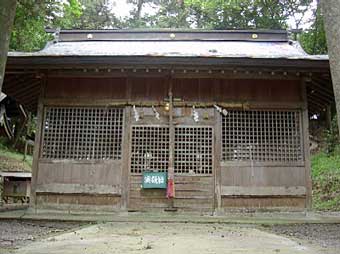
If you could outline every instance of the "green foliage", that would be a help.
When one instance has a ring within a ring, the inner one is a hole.
[[[312,178],[317,178],[330,172],[335,172],[339,170],[340,170],[340,153],[339,155],[335,153],[330,155],[324,152],[320,152],[312,157],[311,163],[312,167]]]
[[[325,130],[323,138],[324,140],[324,149],[320,152],[312,156],[311,164],[312,168],[313,192],[313,205],[315,209],[320,210],[340,210],[340,147],[337,120],[335,116],[329,129]]]
[[[310,28],[303,33],[301,35],[299,39],[301,44],[306,52],[310,54],[327,54],[327,44],[325,31],[324,26],[323,17],[321,13],[321,11],[319,5],[316,9],[312,18],[312,24]]]
[[[29,112],[28,114],[28,118],[25,128],[26,128],[25,135],[31,137],[35,136],[35,134],[37,127],[37,120],[33,113]]]
[[[34,0],[18,0],[17,3],[16,15],[13,26],[12,31],[10,45],[10,50],[25,51],[33,51],[42,49],[47,41],[53,38],[45,32],[45,28],[56,25],[60,26],[68,24],[73,18],[79,17],[82,13],[81,4],[76,0],[69,0],[65,2],[60,1],[48,0],[43,1],[41,0],[36,1]]]
[[[334,152],[330,154],[324,153],[326,152],[321,152],[313,156],[311,161],[312,167],[313,193],[313,207],[318,210],[340,210],[340,147],[338,144],[334,150]]]
[[[10,46],[12,50],[32,51],[41,49],[51,38],[44,31],[45,27],[67,29],[93,29],[116,28],[185,28],[220,29],[287,29],[293,20],[294,28],[299,28],[306,11],[310,8],[312,0],[192,0],[125,0],[133,6],[129,17],[117,18],[113,11],[115,5],[103,0],[94,1],[82,0],[44,0],[18,0],[18,6]],[[327,52],[322,17],[318,7],[314,12],[312,27],[300,36],[300,41],[308,53],[319,54]],[[145,12],[150,6],[154,9],[154,13],[149,14]],[[118,0],[112,3],[119,4]]]
[[[122,26],[135,28],[146,27],[177,28],[226,29],[248,29],[252,28],[261,29],[284,29],[288,28],[288,20],[293,18],[296,28],[300,25],[302,18],[310,6],[312,0],[269,0],[265,1],[261,0],[127,0],[136,7],[131,11],[131,17],[124,22]],[[157,11],[155,15],[145,15],[142,11],[146,5],[152,5],[156,6]]]
[[[229,29],[267,28],[268,29],[282,29],[287,27],[287,15],[285,15],[286,5],[279,1],[267,1],[245,0],[241,0],[237,1],[233,0],[186,0],[185,2],[191,17],[198,28]]]
[[[118,18],[116,18],[111,9],[111,6],[105,1],[97,1],[79,0],[76,10],[78,10],[76,16],[74,12],[74,7],[67,9],[65,9],[65,13],[63,17],[55,21],[53,25],[55,27],[59,27],[63,29],[96,29],[113,28],[120,27],[120,22]]]
[[[324,137],[326,148],[326,152],[329,154],[333,153],[337,147],[337,146],[339,143],[339,134],[337,121],[336,117],[334,117],[331,123],[330,129],[326,130],[325,129]]]
[[[45,44],[49,37],[45,32],[45,25],[44,16],[39,7],[34,1],[26,0],[18,0],[17,5],[16,14],[11,36],[10,45],[10,49],[14,50],[25,51],[32,51],[41,49]]]
[[[3,170],[9,170],[7,161],[9,160],[18,162],[22,168],[26,171],[31,171],[33,157],[29,155],[26,155],[26,157],[25,161],[23,161],[24,157],[24,155],[11,147],[8,140],[6,138],[0,137],[0,171]]]

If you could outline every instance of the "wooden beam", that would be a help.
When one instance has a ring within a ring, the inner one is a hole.
[[[308,99],[313,101],[314,104],[321,108],[323,108],[329,103],[321,101],[316,98],[315,96],[307,95],[307,97]]]
[[[287,187],[283,186],[245,186],[247,187],[241,186],[221,186],[221,195],[224,196],[305,196],[306,194],[306,187],[304,186],[291,186]]]
[[[42,132],[44,124],[43,122],[44,114],[44,106],[42,102],[42,97],[43,99],[46,84],[46,80],[45,78],[42,84],[39,98],[39,102],[37,110],[37,128],[35,136],[34,150],[33,154],[32,173],[31,194],[30,200],[30,204],[33,208],[37,208],[36,189],[39,170],[39,164],[40,152],[42,141]]]
[[[319,83],[324,86],[329,88],[333,92],[332,80],[331,79],[327,79],[320,77],[313,77],[313,80],[317,81]]]
[[[329,105],[333,103],[335,102],[331,100],[330,100],[327,98],[326,98],[320,94],[314,93],[312,93],[308,92],[308,97],[311,98],[316,99],[318,102]]]
[[[26,83],[28,81],[32,79],[28,77],[21,77],[20,79],[16,78],[18,79],[12,81],[12,82],[8,84],[4,84],[7,86],[3,88],[6,88],[6,93],[11,93],[15,92],[18,88],[20,88],[22,84]]]
[[[41,81],[36,81],[31,83],[26,83],[26,86],[9,93],[7,94],[10,96],[14,98],[16,97],[20,97],[25,95],[33,90],[38,90],[39,92],[40,86]]]
[[[334,100],[334,96],[333,91],[322,86],[316,82],[312,80],[309,84],[311,84],[311,86],[317,88],[317,91],[320,92],[329,98],[329,99]]]
[[[39,193],[48,193],[69,194],[109,194],[114,195],[121,196],[121,187],[113,185],[109,185],[89,184],[76,184],[74,183],[70,184],[56,183],[52,183],[50,184],[45,184],[37,185],[36,188],[36,192]]]
[[[302,123],[303,143],[305,167],[305,171],[306,191],[306,208],[311,210],[312,206],[312,184],[311,171],[310,150],[309,129],[309,119],[307,101],[307,97],[306,84],[304,79],[302,79],[301,82],[301,94],[305,105],[304,106],[302,114]]]

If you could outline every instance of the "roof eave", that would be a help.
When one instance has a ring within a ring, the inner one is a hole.
[[[273,58],[256,58],[234,57],[175,57],[153,56],[9,56],[7,62],[7,68],[24,69],[30,68],[31,69],[51,69],[67,67],[71,67],[76,68],[80,66],[95,66],[99,67],[104,66],[148,66],[152,67],[163,66],[198,66],[202,67],[206,66],[213,67],[239,67],[278,68],[315,69],[321,69],[325,71],[329,71],[329,60],[325,59]]]

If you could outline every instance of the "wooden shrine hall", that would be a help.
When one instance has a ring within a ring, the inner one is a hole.
[[[334,102],[328,56],[312,56],[305,53],[298,42],[290,40],[288,32],[282,31],[129,30],[64,30],[53,31],[55,39],[39,52],[9,52],[3,92],[16,100],[28,110],[37,113],[38,124],[34,152],[31,206],[37,208],[125,211],[189,211],[207,213],[237,209],[262,209],[301,210],[311,207],[311,182],[308,126],[310,117],[322,117]]]

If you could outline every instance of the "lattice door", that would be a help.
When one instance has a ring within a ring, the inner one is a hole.
[[[179,209],[187,210],[211,212],[214,206],[214,167],[213,163],[214,159],[214,132],[212,126],[178,125],[175,128],[174,151],[175,189],[176,194],[172,204]],[[170,207],[170,201],[166,197],[166,193],[165,189],[141,189],[142,178],[141,174],[145,171],[155,170],[156,171],[167,172],[169,165],[170,137],[170,129],[166,122],[158,125],[150,123],[137,123],[132,125],[130,131],[130,168],[128,204],[129,209],[134,210],[163,209]]]
[[[175,144],[174,157],[175,174],[211,175],[213,172],[213,128],[208,126],[175,126]],[[132,126],[131,136],[131,174],[140,174],[144,171],[154,170],[163,172],[168,170],[169,152],[169,126],[138,125]]]
[[[196,127],[198,126],[177,126],[175,129],[175,173],[179,174],[183,174],[190,173],[188,174],[208,175],[212,174],[213,168],[213,131],[212,127],[206,126]]]
[[[164,172],[168,170],[169,150],[169,130],[168,126],[156,126],[144,125],[140,126],[132,126],[131,136],[131,174],[139,174],[145,171],[155,170]]]

